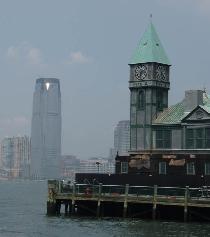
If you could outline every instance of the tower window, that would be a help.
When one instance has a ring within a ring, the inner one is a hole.
[[[143,90],[141,90],[139,91],[138,100],[138,109],[143,110],[144,110],[145,106],[145,94]]]
[[[161,91],[157,91],[157,109],[162,111],[163,109],[163,92]]]

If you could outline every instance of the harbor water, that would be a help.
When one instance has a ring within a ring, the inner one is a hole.
[[[59,217],[47,217],[46,214],[47,186],[47,181],[0,181],[0,237],[81,237],[105,237],[118,236],[122,237],[135,236],[153,237],[157,236],[182,237],[203,237],[210,236],[210,223],[190,223],[159,221],[151,221],[131,219],[114,219],[110,218],[102,219],[90,218],[66,217],[62,215]]]

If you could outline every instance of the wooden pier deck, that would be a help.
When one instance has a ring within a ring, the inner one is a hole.
[[[79,184],[75,183],[71,184],[66,184],[61,181],[53,180],[48,180],[48,190],[47,213],[49,215],[53,215],[60,214],[62,205],[63,205],[65,214],[71,215],[75,214],[80,215],[94,215],[98,217],[108,216],[131,217],[147,217],[152,219],[174,217],[173,219],[177,219],[187,221],[192,219],[210,221],[210,191],[208,187],[194,188],[187,187],[183,188],[173,187],[159,187],[156,185],[152,186],[139,186],[119,185],[106,185],[100,184],[96,185],[84,184]]]

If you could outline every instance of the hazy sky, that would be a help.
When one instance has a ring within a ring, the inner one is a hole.
[[[60,79],[62,98],[63,135],[62,140],[63,154],[74,154],[81,158],[87,158],[93,156],[107,156],[109,148],[113,146],[113,130],[119,120],[129,119],[129,92],[128,88],[129,70],[128,63],[132,53],[145,30],[149,21],[149,14],[153,13],[153,22],[172,64],[171,71],[171,89],[169,95],[170,104],[183,99],[185,89],[201,89],[205,86],[210,92],[210,0],[82,0],[0,0],[0,106],[1,110],[0,117],[0,137],[22,135],[30,135],[30,131],[32,108],[32,98],[36,79],[40,77],[55,77]]]

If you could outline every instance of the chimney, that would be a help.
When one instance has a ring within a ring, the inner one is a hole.
[[[187,90],[186,92],[185,90],[184,106],[185,113],[186,112],[190,112],[194,109],[199,105],[203,105],[203,91],[201,90]]]

